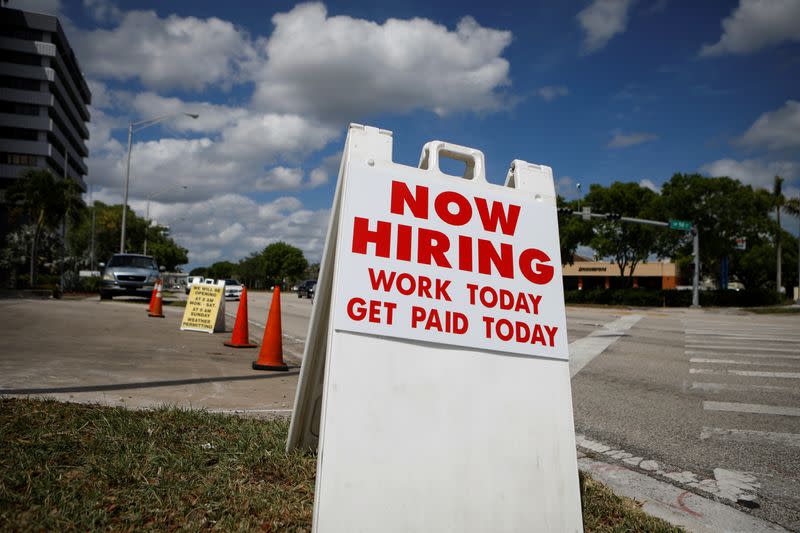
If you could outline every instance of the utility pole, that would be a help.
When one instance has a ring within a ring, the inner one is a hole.
[[[692,303],[691,307],[696,308],[700,308],[699,299],[699,287],[700,265],[699,233],[697,225],[692,225],[693,243],[694,266],[693,281]]]
[[[780,218],[782,203],[782,186],[783,178],[775,175],[774,182],[773,193],[775,202],[776,210],[777,231],[776,232],[776,251],[777,255],[776,260],[776,289],[780,298],[782,286],[782,264],[781,241],[781,225]]]

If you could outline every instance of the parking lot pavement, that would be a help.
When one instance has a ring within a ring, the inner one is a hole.
[[[88,300],[0,300],[0,320],[3,324],[3,341],[0,345],[0,393],[21,396],[49,397],[65,401],[90,402],[139,408],[167,405],[225,411],[241,410],[258,415],[287,415],[292,406],[298,371],[296,367],[287,372],[252,371],[251,362],[258,356],[258,349],[234,349],[223,345],[231,333],[208,334],[199,332],[179,331],[183,308],[165,306],[163,319],[147,317],[147,301],[101,301],[96,297]],[[232,329],[233,321],[228,319],[228,330]]]

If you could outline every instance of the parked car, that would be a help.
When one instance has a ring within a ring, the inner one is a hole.
[[[114,295],[128,295],[150,297],[156,281],[160,278],[160,273],[164,268],[160,269],[153,257],[139,254],[114,254],[107,264],[99,263],[103,269],[101,281],[100,296],[103,300],[111,299]]]
[[[201,276],[188,276],[187,279],[187,283],[186,288],[185,290],[187,295],[190,293],[191,289],[194,284],[199,284],[203,283],[205,277]]]
[[[304,296],[313,300],[315,288],[317,281],[315,280],[306,280],[298,286],[297,293],[299,298],[303,298]]]
[[[224,294],[225,298],[233,298],[239,300],[241,296],[243,286],[237,280],[233,279],[225,279],[224,281],[225,285],[224,290]]]

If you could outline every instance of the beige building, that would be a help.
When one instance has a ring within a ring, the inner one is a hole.
[[[590,261],[577,257],[572,265],[564,265],[563,272],[564,286],[566,290],[604,288],[613,288],[621,286],[620,271],[618,265],[612,262],[604,262]],[[632,288],[642,287],[658,289],[676,289],[679,272],[676,264],[668,262],[642,262],[635,267]],[[625,272],[626,277],[631,273],[628,267]]]

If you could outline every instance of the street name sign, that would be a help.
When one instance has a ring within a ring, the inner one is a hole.
[[[194,283],[192,286],[181,323],[180,330],[200,331],[210,333],[225,332],[225,315],[224,280],[220,280],[215,285]]]
[[[670,229],[673,229],[685,231],[691,231],[692,227],[692,222],[683,220],[672,219],[668,221]]]
[[[503,187],[486,181],[481,151],[435,140],[425,144],[418,169],[392,162],[392,132],[353,124],[346,139],[308,334],[287,447],[319,451],[313,521],[314,531],[582,531],[568,360],[568,349],[554,185],[551,168],[514,160]],[[448,176],[439,170],[440,157],[464,161],[465,177]]]

